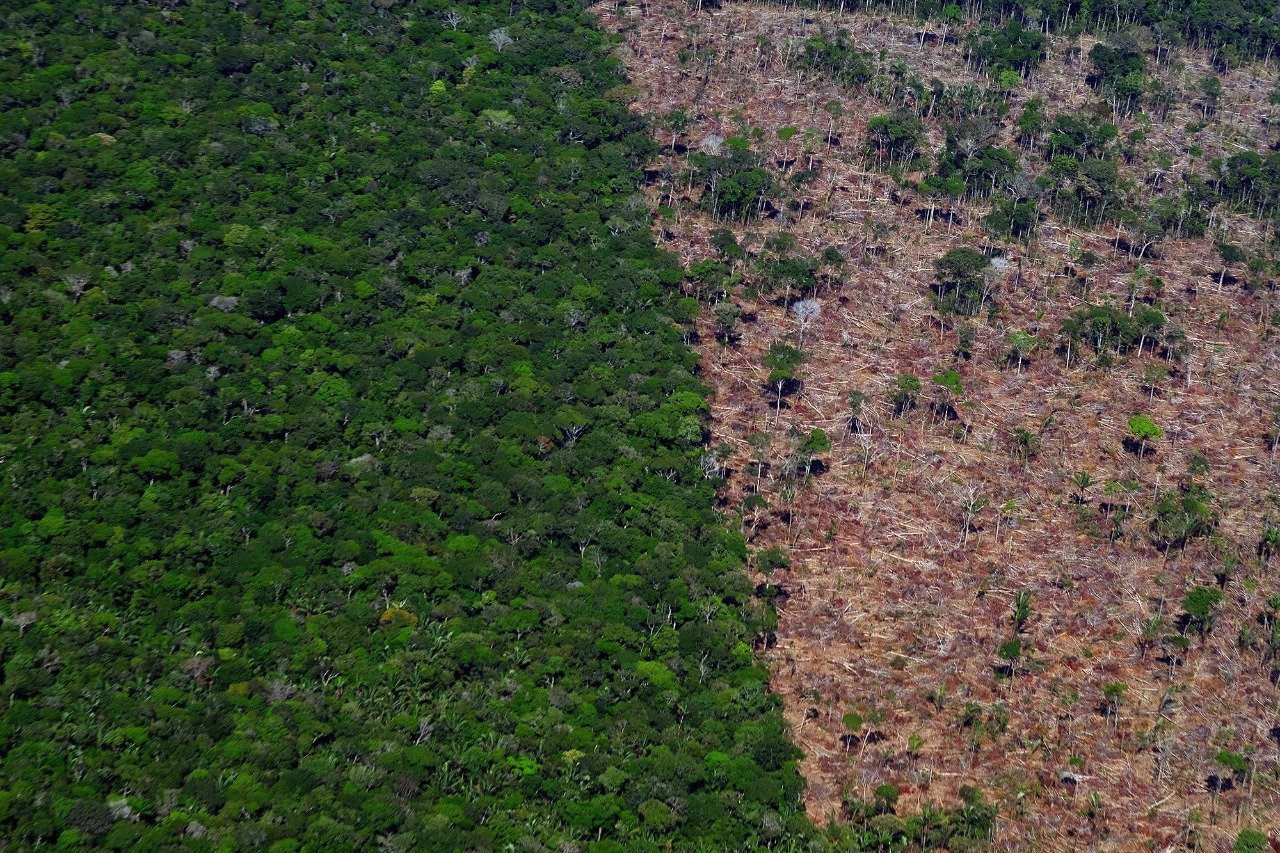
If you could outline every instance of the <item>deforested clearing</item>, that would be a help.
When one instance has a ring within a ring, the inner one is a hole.
[[[1019,65],[990,46],[1000,27],[908,19],[888,13],[733,2],[712,8],[665,1],[594,7],[620,44],[638,110],[651,115],[658,152],[645,174],[658,243],[680,254],[702,314],[697,333],[705,381],[715,390],[707,476],[721,478],[723,510],[752,543],[759,594],[778,607],[777,630],[757,638],[803,758],[808,813],[816,822],[861,820],[856,804],[894,792],[898,814],[960,804],[962,787],[975,785],[999,806],[998,846],[1054,849],[1227,848],[1244,828],[1276,829],[1280,731],[1276,717],[1280,606],[1272,552],[1280,549],[1275,212],[1262,189],[1275,162],[1277,77],[1273,62],[1226,63],[1210,52],[1164,44],[1148,30],[1019,36],[1037,55]]]

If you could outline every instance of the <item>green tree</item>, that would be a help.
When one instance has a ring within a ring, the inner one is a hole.
[[[890,399],[895,417],[900,417],[916,407],[919,395],[922,388],[919,378],[909,373],[902,373],[895,376],[891,392]]]
[[[1207,488],[1192,481],[1185,481],[1178,488],[1164,491],[1154,505],[1150,526],[1154,542],[1164,550],[1184,547],[1189,539],[1207,536],[1217,529],[1219,515],[1213,507],[1214,498]]]
[[[1087,490],[1097,482],[1088,471],[1077,471],[1072,476],[1072,481],[1078,491],[1075,497],[1077,503],[1081,504],[1085,504]]]
[[[692,126],[693,122],[687,111],[682,107],[677,107],[661,118],[661,126],[671,134],[669,145],[669,149],[674,152],[680,136]]]
[[[715,320],[716,338],[718,342],[727,346],[732,345],[736,340],[736,332],[741,316],[741,309],[731,302],[726,301],[717,304],[713,310]]]
[[[1217,244],[1216,248],[1223,265],[1218,278],[1218,288],[1221,292],[1230,266],[1243,263],[1247,257],[1243,250],[1238,246],[1224,241]]]
[[[775,343],[770,348],[764,358],[764,364],[770,371],[767,381],[774,388],[776,395],[776,404],[775,427],[780,417],[782,400],[787,387],[796,381],[798,368],[807,360],[801,351],[785,344]]]
[[[1280,551],[1280,528],[1268,522],[1264,527],[1257,548],[1258,555],[1269,566],[1274,555]]]
[[[931,405],[936,420],[954,419],[958,416],[955,410],[955,404],[964,394],[964,385],[958,372],[954,370],[948,370],[934,375],[932,379],[937,390],[937,397]]]
[[[1036,351],[1040,342],[1038,337],[1019,330],[1011,330],[1008,336],[1009,350],[1005,360],[1014,363],[1019,373],[1025,360]]]
[[[1210,631],[1223,601],[1223,592],[1215,587],[1197,585],[1187,592],[1183,600],[1183,608],[1188,617],[1190,625],[1194,626],[1202,637]]]
[[[176,476],[180,469],[179,455],[175,452],[158,448],[153,448],[144,455],[134,460],[134,467],[152,482],[157,478],[164,478]]]
[[[919,156],[921,146],[925,139],[924,126],[918,118],[906,112],[899,112],[890,116],[882,115],[872,117],[867,123],[868,151],[875,166],[892,169],[909,167]]]
[[[1104,709],[1108,718],[1118,725],[1118,712],[1124,696],[1128,689],[1126,682],[1117,681],[1109,683],[1103,686]]]
[[[1013,609],[1013,622],[1015,633],[1021,633],[1024,629],[1026,623],[1033,613],[1032,604],[1032,595],[1030,590],[1022,589],[1016,594]]]
[[[1270,840],[1267,834],[1258,830],[1250,828],[1244,828],[1238,833],[1233,846],[1234,853],[1267,853],[1271,848]]]
[[[859,733],[863,727],[864,723],[864,718],[859,714],[855,712],[850,712],[843,715],[842,720],[843,727],[847,734],[844,740],[846,754],[848,753],[850,745],[859,738]]]
[[[1209,73],[1202,76],[1198,86],[1200,92],[1202,116],[1207,119],[1212,114],[1216,113],[1224,91],[1222,84],[1216,74]]]
[[[1152,364],[1144,367],[1141,376],[1141,384],[1148,393],[1149,399],[1153,400],[1156,393],[1161,389],[1168,377],[1168,368],[1162,364]]]
[[[55,225],[61,220],[61,216],[57,209],[47,203],[38,202],[27,205],[23,227],[27,233],[40,232],[50,228]]]
[[[1018,141],[1023,146],[1034,150],[1040,138],[1045,131],[1046,123],[1043,111],[1044,104],[1042,99],[1038,97],[1031,97],[1027,102],[1015,123]]]
[[[1002,643],[998,648],[997,653],[999,658],[1007,663],[1009,675],[1016,677],[1019,664],[1023,657],[1024,648],[1022,638],[1014,637]]]
[[[1163,430],[1148,416],[1142,413],[1129,417],[1128,424],[1129,435],[1133,441],[1140,459],[1144,456],[1150,442],[1160,439],[1164,434]]]
[[[991,265],[990,259],[983,252],[967,247],[959,247],[950,250],[935,262],[936,283],[933,289],[934,303],[941,313],[971,315],[978,313],[989,298],[990,284],[987,273]]]

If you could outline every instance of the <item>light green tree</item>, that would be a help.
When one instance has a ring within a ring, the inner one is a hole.
[[[1129,434],[1137,444],[1139,459],[1143,458],[1150,442],[1160,439],[1164,435],[1164,431],[1146,414],[1138,414],[1129,418],[1128,423]]]

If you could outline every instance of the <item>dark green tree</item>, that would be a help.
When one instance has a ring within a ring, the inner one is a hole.
[[[933,288],[934,304],[942,314],[974,315],[980,311],[990,297],[991,283],[987,274],[991,266],[991,261],[984,253],[969,247],[960,247],[950,250],[935,262],[936,283]]]
[[[800,350],[785,344],[776,343],[771,346],[764,359],[764,364],[770,371],[766,382],[775,390],[776,402],[775,426],[780,418],[781,407],[784,394],[788,388],[797,382],[798,368],[805,362],[805,356]]]
[[[915,408],[922,388],[919,378],[909,373],[902,373],[895,376],[890,395],[890,400],[895,417],[900,417]]]

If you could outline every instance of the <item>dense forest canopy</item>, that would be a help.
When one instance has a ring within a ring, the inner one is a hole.
[[[444,849],[625,838],[629,850],[693,834],[718,847],[805,835],[792,748],[749,644],[767,624],[740,567],[745,545],[719,524],[700,464],[705,395],[679,327],[681,268],[652,245],[636,172],[654,142],[615,88],[622,82],[608,44],[574,3],[519,4],[87,3],[6,3],[0,74],[0,403],[1,749],[0,832],[12,844],[342,849]]]
[[[989,837],[995,813],[972,788],[955,811],[899,818],[892,784],[846,798],[847,827],[817,834],[801,812],[797,753],[754,649],[776,620],[742,568],[748,544],[715,513],[724,464],[706,449],[707,394],[690,341],[701,295],[723,292],[738,246],[687,274],[673,254],[655,248],[638,169],[659,147],[634,111],[611,43],[574,2],[166,3],[4,2],[0,44],[0,627],[0,835],[17,847],[356,849],[592,849],[968,846]],[[1267,3],[978,3],[970,61],[1002,80],[1032,74],[1053,30],[1147,25],[1165,43],[1212,44],[1225,64],[1272,55],[1280,23]],[[871,118],[865,151],[877,169],[929,166],[919,189],[931,201],[992,198],[992,233],[1028,240],[1038,220],[1030,195],[995,191],[1018,173],[1018,159],[970,120],[1008,112],[997,89],[916,99],[956,121],[939,153],[928,152],[921,116],[904,110]],[[1116,127],[1068,115],[1023,114],[1025,145],[1057,170],[1045,203],[1074,223],[1133,218],[1116,200]],[[1151,233],[1195,231],[1206,199],[1273,217],[1280,197],[1280,153],[1241,152],[1163,201]],[[783,188],[742,138],[688,157],[706,211],[729,224],[760,219]],[[935,305],[963,317],[989,310],[985,254],[969,249],[939,263]],[[1121,318],[1099,307],[1072,317],[1063,334],[1081,347],[1143,350],[1163,314]],[[809,40],[798,62],[858,87],[877,80],[876,62],[840,35]],[[1155,98],[1123,89],[1144,63],[1119,46],[1089,56],[1117,116]],[[844,257],[796,258],[780,248],[766,259],[770,284],[807,295]],[[804,358],[803,339],[767,364],[778,416]],[[807,478],[829,439],[820,429],[797,438],[794,472]],[[1201,522],[1199,493],[1186,493],[1166,515]],[[912,11],[957,24],[959,8],[925,1]],[[1201,533],[1189,522],[1160,529],[1169,544]],[[716,335],[731,343],[736,315]]]

